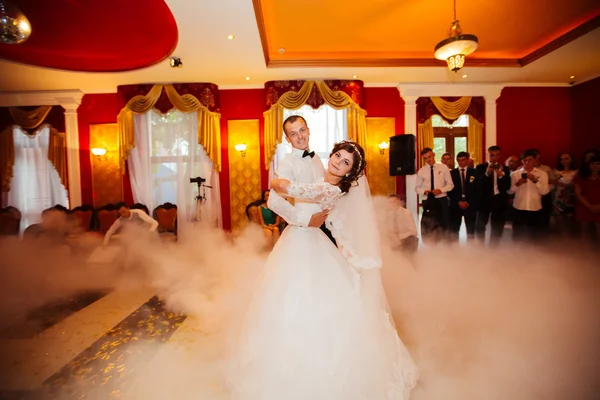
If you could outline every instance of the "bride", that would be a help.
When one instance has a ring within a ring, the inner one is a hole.
[[[328,224],[339,246],[339,251],[320,229],[290,225],[285,230],[268,258],[260,283],[245,318],[235,358],[229,376],[232,398],[240,400],[407,400],[418,378],[418,371],[407,350],[399,339],[388,309],[380,274],[381,261],[375,216],[364,171],[366,164],[363,149],[356,143],[345,141],[336,144],[331,152],[324,181],[307,185],[276,178],[272,183],[273,189],[285,196],[303,199],[295,206],[311,208],[310,212],[330,210]]]

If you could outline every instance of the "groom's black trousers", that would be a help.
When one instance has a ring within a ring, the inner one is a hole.
[[[325,224],[322,224],[320,228],[325,234],[333,243],[337,248],[337,244],[336,241],[333,236],[331,232],[326,226]]]

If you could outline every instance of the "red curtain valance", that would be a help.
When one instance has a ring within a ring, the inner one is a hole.
[[[43,123],[51,125],[55,129],[60,132],[65,132],[65,124],[64,109],[60,106],[52,106],[50,111],[44,120]],[[4,130],[7,126],[15,124],[9,110],[10,107],[0,107],[0,131]],[[16,107],[25,111],[32,111],[40,106],[28,106],[26,107]]]
[[[431,97],[419,97],[416,102],[418,123],[422,124],[434,115],[442,115],[431,100]],[[484,97],[480,96],[478,97],[472,97],[469,107],[465,113],[473,117],[481,123],[485,123],[485,101]],[[451,102],[458,101],[461,97],[442,97],[443,100]],[[456,120],[447,120],[448,123],[452,124]],[[442,116],[442,118],[447,119]]]
[[[202,105],[212,112],[220,113],[220,94],[217,84],[200,82],[201,83],[176,83],[172,85],[180,96],[187,94],[192,95],[198,99]],[[117,87],[117,95],[119,103],[119,110],[125,107],[129,100],[138,95],[145,96],[155,84],[140,84],[138,85],[123,85]],[[164,90],[155,106],[161,113],[166,113],[173,107]]]
[[[290,91],[299,92],[306,80],[286,80],[284,81],[270,81],[265,83],[266,94],[265,107],[268,110],[277,103],[281,95]],[[360,106],[363,100],[363,89],[364,85],[363,81],[357,80],[324,80],[325,84],[333,91],[341,91],[349,95],[352,100]],[[309,99],[306,104],[310,105],[312,108],[317,109],[325,103],[316,85],[312,89]]]

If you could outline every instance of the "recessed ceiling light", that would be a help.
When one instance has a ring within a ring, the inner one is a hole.
[[[353,79],[356,79],[358,76],[357,75],[353,75]]]
[[[574,79],[575,77],[573,74],[572,77],[571,75],[569,79]]]
[[[284,54],[285,52],[285,48],[279,48],[278,52],[281,54]]]
[[[250,76],[245,76],[247,77],[244,79],[249,80],[251,79]]]
[[[230,40],[233,40],[234,39],[234,35],[230,34],[226,37]]]
[[[462,78],[467,78],[468,76],[469,75],[466,74],[462,75]]]

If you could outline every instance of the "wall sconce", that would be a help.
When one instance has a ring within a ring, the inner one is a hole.
[[[247,145],[242,143],[243,144],[236,144],[234,147],[236,151],[240,152],[242,157],[245,157],[246,155],[246,153]]]
[[[97,156],[103,156],[106,154],[107,150],[104,148],[92,148],[91,151],[91,153]]]
[[[91,153],[97,157],[99,159],[104,159],[107,152],[107,149],[103,148],[92,148],[91,151]]]
[[[389,142],[385,142],[385,141],[378,144],[379,150],[381,155],[385,154],[385,150],[389,148]]]

